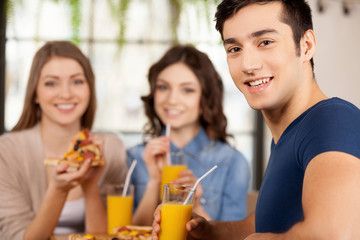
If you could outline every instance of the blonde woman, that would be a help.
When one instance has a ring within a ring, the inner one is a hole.
[[[86,128],[91,129],[94,119],[96,107],[95,78],[89,61],[81,51],[74,44],[64,41],[52,41],[47,43],[39,49],[33,60],[27,87],[23,111],[19,120],[15,127],[9,132],[0,137],[0,239],[48,239],[53,233],[88,232],[106,232],[105,187],[106,183],[121,183],[126,172],[125,151],[122,143],[116,136],[108,134],[89,135],[99,147],[106,161],[105,167],[90,167],[91,160],[87,159],[79,169],[74,169],[64,164],[56,166],[46,166],[42,163],[46,157],[60,157],[66,152],[71,141],[80,130]]]

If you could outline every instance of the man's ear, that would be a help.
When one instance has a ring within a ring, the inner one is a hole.
[[[305,61],[310,61],[313,57],[316,51],[316,38],[314,32],[310,29],[306,31],[301,41],[301,54],[304,58]]]

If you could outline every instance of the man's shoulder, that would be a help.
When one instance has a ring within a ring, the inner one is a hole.
[[[316,104],[313,108],[314,112],[316,110],[320,111],[323,110],[331,109],[332,110],[331,112],[335,113],[347,111],[348,112],[350,111],[356,114],[360,114],[360,109],[350,102],[340,98],[335,97],[333,98],[327,99]]]
[[[351,103],[345,100],[338,98],[332,98],[325,100],[318,103],[306,111],[303,115],[303,121],[312,121],[313,124],[319,123],[320,124],[333,123],[347,121],[353,121],[360,120],[360,109]]]

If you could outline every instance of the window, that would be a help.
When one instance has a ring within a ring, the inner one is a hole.
[[[80,2],[81,21],[78,34],[80,40],[79,46],[90,59],[95,72],[98,103],[97,117],[94,126],[95,130],[116,132],[123,139],[126,146],[130,146],[141,141],[142,128],[146,121],[140,96],[148,92],[147,71],[151,64],[158,60],[172,44],[173,36],[172,32],[169,0],[155,0],[151,1],[137,0],[130,1],[125,20],[125,43],[120,47],[118,42],[119,24],[112,16],[109,3],[114,1],[93,0]],[[73,35],[71,16],[72,9],[67,1],[50,1],[34,0],[32,1],[22,1],[22,4],[14,4],[13,14],[8,20],[6,50],[6,77],[5,128],[8,130],[12,128],[19,118],[22,109],[27,79],[32,59],[37,49],[47,40],[70,39]],[[234,135],[234,144],[247,158],[251,167],[253,160],[255,130],[255,112],[249,107],[241,93],[237,90],[230,77],[219,33],[215,30],[213,21],[216,5],[212,3],[207,6],[209,10],[204,10],[204,1],[183,1],[177,32],[179,43],[192,43],[200,50],[206,52],[212,60],[219,73],[223,78],[225,89],[225,110],[228,120],[228,131]]]

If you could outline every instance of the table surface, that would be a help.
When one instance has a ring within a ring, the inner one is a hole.
[[[58,235],[54,235],[49,239],[52,240],[68,240],[70,234],[56,234]],[[114,237],[115,237],[117,236],[113,236],[106,234],[94,234],[94,236],[101,239],[101,238],[105,238],[110,239]]]

